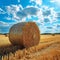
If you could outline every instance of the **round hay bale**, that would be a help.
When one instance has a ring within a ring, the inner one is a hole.
[[[9,34],[9,39],[12,44],[17,45],[15,44],[22,46],[27,47],[25,48],[33,46],[38,44],[40,40],[40,32],[38,27],[35,22],[22,22],[20,23],[14,24],[11,28]]]

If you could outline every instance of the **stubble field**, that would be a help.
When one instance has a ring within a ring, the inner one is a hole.
[[[51,35],[41,35],[40,38],[41,36],[39,44],[35,46],[29,48],[25,48],[21,50],[19,49],[14,52],[15,53],[10,52],[8,57],[8,55],[5,55],[3,58],[3,55],[1,59],[4,60],[9,60],[7,59],[12,60],[60,60],[60,35],[53,35],[55,36]],[[0,47],[10,46],[11,44],[9,41],[9,40],[8,36],[2,35],[0,35]]]

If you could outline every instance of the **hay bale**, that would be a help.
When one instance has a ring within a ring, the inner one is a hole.
[[[38,44],[40,40],[40,32],[35,22],[20,22],[22,23],[18,23],[12,26],[9,33],[9,39],[12,44],[17,45],[15,44],[22,46],[27,47],[25,48],[33,46]]]

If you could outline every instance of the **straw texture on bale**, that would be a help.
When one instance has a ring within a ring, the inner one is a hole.
[[[9,39],[12,44],[17,45],[23,46],[27,48],[38,44],[40,40],[40,32],[38,27],[35,22],[23,22],[15,24],[11,27],[9,34]]]

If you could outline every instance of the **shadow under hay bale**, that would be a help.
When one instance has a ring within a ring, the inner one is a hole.
[[[52,36],[55,36],[55,34],[52,34]]]
[[[9,59],[6,60],[10,60],[9,57],[10,53],[15,54],[16,51],[20,49],[20,50],[23,49],[23,48],[17,45],[9,45],[11,46],[7,46],[3,47],[5,46],[0,47],[0,60],[4,60],[5,56]]]
[[[6,38],[7,36],[7,34],[3,34],[5,35]]]
[[[20,22],[22,23],[18,23],[12,26],[9,33],[9,39],[12,44],[15,45],[23,46],[23,47],[27,48],[38,44],[40,40],[40,32],[38,27],[35,22]]]

